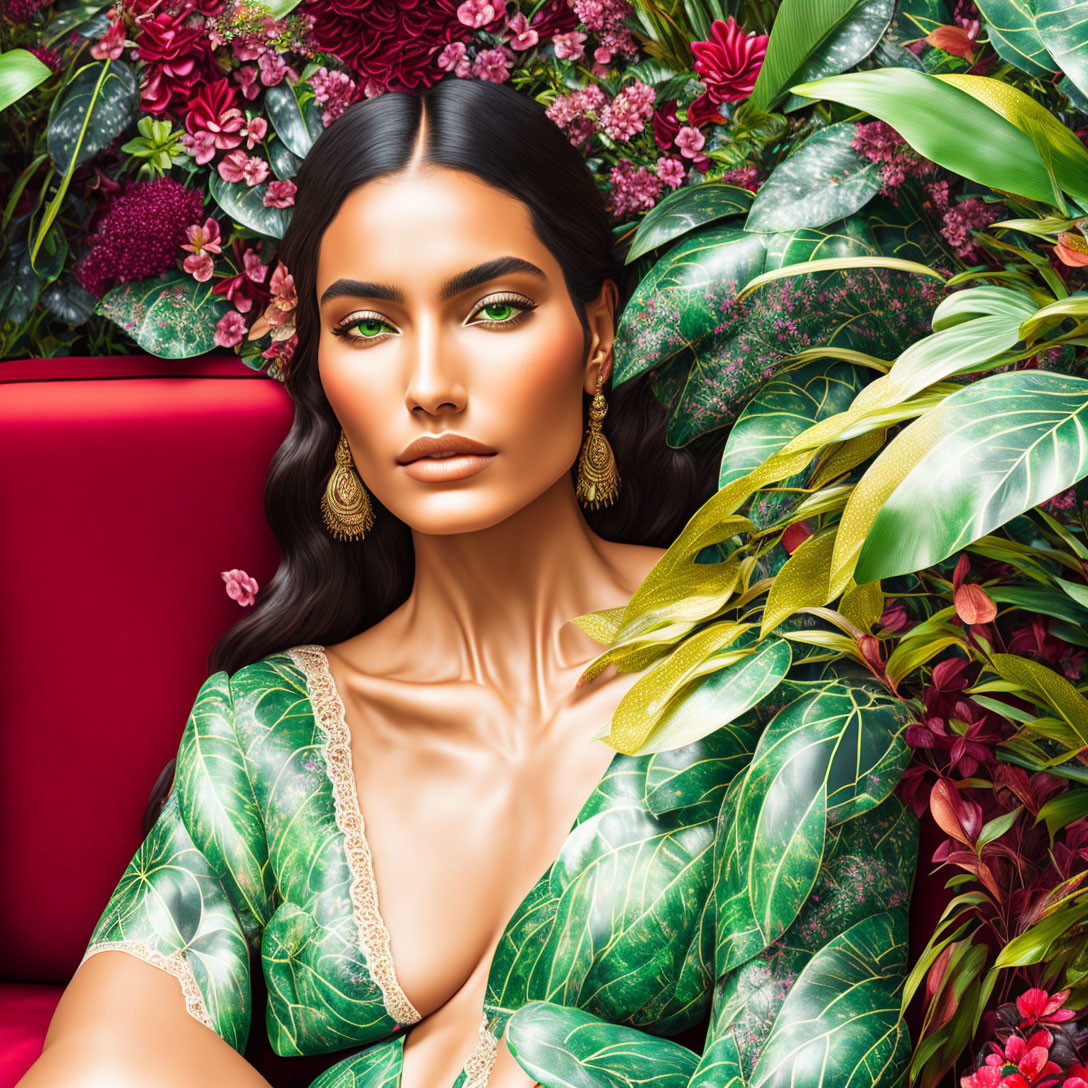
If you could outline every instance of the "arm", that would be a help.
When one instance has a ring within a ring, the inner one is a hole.
[[[64,1070],[107,1062],[112,1082],[173,1085],[194,1083],[191,1074],[222,1068],[236,1084],[264,1084],[243,1060],[251,1019],[250,949],[257,950],[268,913],[271,883],[264,830],[234,726],[230,686],[225,671],[209,677],[199,691],[180,741],[174,783],[156,822],[122,876],[93,931],[85,954],[51,1022],[42,1056],[21,1083],[21,1088],[74,1083]],[[93,1074],[84,1068],[85,1083],[96,1083]]]

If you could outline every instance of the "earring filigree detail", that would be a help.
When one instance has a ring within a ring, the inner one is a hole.
[[[593,510],[613,504],[618,495],[621,481],[613,450],[601,430],[602,421],[609,407],[601,388],[604,379],[603,372],[598,379],[597,388],[590,406],[588,424],[579,457],[576,495],[583,506]]]
[[[373,526],[374,514],[370,496],[354,466],[346,435],[342,429],[335,453],[335,466],[330,476],[320,503],[322,517],[327,530],[336,540],[347,541],[362,539]]]

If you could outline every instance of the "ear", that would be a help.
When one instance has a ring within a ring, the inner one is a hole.
[[[598,297],[586,305],[586,316],[591,335],[585,365],[584,391],[591,395],[596,392],[599,377],[602,373],[606,382],[612,370],[615,332],[615,317],[618,300],[618,289],[613,279],[605,279]]]

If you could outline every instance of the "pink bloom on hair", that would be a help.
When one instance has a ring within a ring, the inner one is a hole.
[[[505,82],[509,77],[508,65],[510,60],[502,49],[490,49],[479,52],[472,66],[472,75],[479,80],[500,83]]]
[[[704,146],[706,141],[702,133],[693,126],[684,126],[679,131],[675,139],[675,145],[681,149],[681,154],[685,157],[694,159]]]
[[[466,55],[467,47],[464,42],[455,41],[446,45],[436,59],[436,66],[446,71],[453,71]]]
[[[295,202],[295,196],[297,188],[294,182],[290,180],[277,180],[270,182],[262,202],[264,206],[280,208],[286,208],[292,206]]]
[[[191,275],[199,282],[205,282],[211,278],[214,268],[213,258],[206,252],[192,254],[184,259],[183,266],[184,270]]]
[[[531,48],[537,44],[539,39],[538,32],[530,27],[526,15],[519,12],[510,19],[506,25],[511,37],[508,43],[511,48],[518,51],[523,51]]]
[[[243,168],[243,175],[247,186],[252,187],[260,184],[268,178],[270,171],[268,163],[259,157],[248,157]]]
[[[258,583],[242,569],[234,569],[221,572],[221,576],[226,586],[226,592],[228,596],[242,606],[247,606],[255,604],[255,596],[259,589]],[[233,316],[228,313],[227,317]]]
[[[463,24],[473,28],[479,28],[493,21],[497,18],[505,15],[506,0],[464,0],[457,8],[457,18]]]
[[[246,331],[245,319],[239,311],[231,310],[218,320],[214,335],[215,344],[222,347],[233,347],[242,341]]]
[[[268,126],[266,120],[261,117],[255,117],[247,122],[245,130],[247,150],[251,150],[255,144],[264,139],[267,133]]]
[[[586,34],[579,31],[571,31],[566,33],[556,34],[553,38],[553,43],[555,55],[558,59],[576,60],[584,55],[584,44],[586,40]]]
[[[217,165],[217,171],[225,181],[236,183],[242,181],[245,176],[245,168],[249,158],[243,150],[237,149],[226,155]]]

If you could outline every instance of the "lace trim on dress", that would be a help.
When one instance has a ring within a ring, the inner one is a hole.
[[[314,709],[315,720],[325,735],[323,750],[327,774],[332,785],[336,824],[342,834],[351,879],[350,894],[360,947],[371,975],[381,991],[385,1007],[391,1017],[401,1025],[413,1024],[423,1019],[399,986],[391,953],[389,933],[380,914],[371,854],[365,835],[365,824],[359,804],[344,705],[334,684],[323,647],[315,643],[290,648],[287,653],[306,676]]]
[[[488,1029],[488,1017],[485,1011],[478,1028],[478,1041],[463,1067],[466,1079],[462,1088],[485,1088],[497,1057],[498,1038]]]
[[[88,946],[77,968],[90,957],[96,953],[113,950],[126,952],[174,976],[181,986],[187,1012],[194,1018],[212,1030],[216,1030],[207,1010],[203,996],[191,967],[182,951],[176,951],[168,956],[150,948],[147,944],[134,940],[96,942]]]

